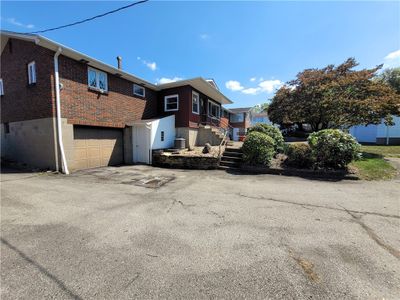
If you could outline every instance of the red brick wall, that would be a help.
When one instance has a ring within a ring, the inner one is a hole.
[[[122,78],[108,74],[108,93],[104,94],[88,89],[87,69],[87,65],[60,55],[59,63],[60,77],[60,82],[64,85],[61,93],[62,113],[62,117],[67,118],[70,124],[113,127],[124,127],[125,124],[136,120],[154,118],[157,114],[157,93],[147,88],[145,92],[145,98],[138,97],[133,95],[133,83]]]
[[[12,122],[52,117],[54,110],[53,81],[54,67],[53,60],[54,52],[39,46],[32,42],[24,41],[11,38],[5,46],[1,56],[1,69],[0,76],[3,80],[4,94],[1,98],[1,122]],[[28,87],[27,64],[35,60],[36,66],[37,84]]]
[[[164,116],[175,115],[175,123],[176,127],[189,127],[189,117],[191,114],[191,101],[192,89],[190,85],[185,86],[163,90],[159,92],[158,113],[160,116]],[[178,93],[179,97],[179,110],[177,111],[165,112],[164,106],[165,104],[164,97],[169,95],[173,95]]]

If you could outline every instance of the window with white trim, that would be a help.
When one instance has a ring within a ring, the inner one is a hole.
[[[179,95],[175,94],[177,95],[173,95],[165,96],[164,101],[165,107],[165,111],[178,111],[179,107]]]
[[[192,91],[192,113],[197,114],[199,114],[200,108],[200,98],[198,93],[194,91]]]
[[[0,80],[0,96],[3,96],[4,94],[3,80],[1,78]]]
[[[100,71],[96,69],[88,67],[88,84],[89,88],[98,90],[102,92],[104,92],[108,91],[107,73]]]
[[[145,97],[145,88],[142,86],[135,84],[133,86],[133,91],[134,95],[140,96],[141,97]]]
[[[214,117],[219,119],[220,117],[220,106],[217,104],[209,100],[208,103],[208,114],[210,117]]]
[[[36,82],[36,66],[35,61],[33,61],[29,63],[27,67],[28,75],[28,84],[35,84]]]

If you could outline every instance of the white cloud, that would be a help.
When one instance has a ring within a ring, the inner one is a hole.
[[[242,93],[251,95],[255,95],[258,94],[261,89],[262,88],[256,87],[258,88],[247,88],[242,90]]]
[[[180,77],[176,77],[170,78],[163,77],[159,79],[157,79],[157,84],[163,84],[179,81],[184,79]]]
[[[225,83],[226,88],[232,91],[239,91],[244,89],[243,85],[242,87],[240,83],[240,82],[234,80],[230,80]]]
[[[243,87],[239,81],[232,80],[228,81],[227,81],[225,85],[227,89],[231,90],[232,91],[239,91],[243,93],[243,94],[252,95],[256,95],[262,93],[267,93],[269,94],[274,92],[275,90],[283,85],[283,82],[279,80],[264,80],[258,83],[259,84],[255,87]],[[251,82],[255,82],[258,79],[254,77],[249,79]]]
[[[253,77],[249,79],[251,80],[249,81],[253,82],[257,80],[257,78],[255,77]]]
[[[150,70],[155,71],[157,69],[157,65],[156,62],[150,62],[146,60],[145,60],[138,56],[137,59],[138,60],[140,61],[150,69]]]
[[[12,25],[25,28],[28,29],[33,29],[35,26],[32,24],[25,24],[16,20],[15,18],[1,18],[1,20],[6,22]]]
[[[276,88],[278,88],[283,85],[283,84],[284,83],[279,80],[266,80],[259,83],[259,87],[262,89],[260,90],[268,93],[272,93]]]
[[[397,58],[400,58],[400,49],[396,51],[394,51],[388,54],[385,58],[385,60],[393,60]]]
[[[203,33],[199,35],[200,39],[205,40],[209,39],[210,37],[207,33]]]
[[[384,64],[384,68],[391,68],[400,66],[400,49],[396,51],[394,51],[390,53],[384,58],[385,62]]]
[[[153,71],[155,71],[157,68],[157,66],[155,62],[151,62],[150,64],[150,62],[146,62],[146,66],[152,70]]]

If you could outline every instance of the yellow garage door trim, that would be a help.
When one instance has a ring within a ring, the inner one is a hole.
[[[72,169],[75,170],[99,167],[123,164],[123,133],[122,129],[97,127],[81,126],[74,126],[73,153],[74,157]]]

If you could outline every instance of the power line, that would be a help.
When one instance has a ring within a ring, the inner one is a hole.
[[[146,2],[150,0],[141,0],[119,8],[96,16],[79,21],[72,23],[56,27],[43,30],[39,31],[29,32],[25,34],[35,34],[47,32],[65,28],[81,24],[99,18],[112,14],[117,12]]]

